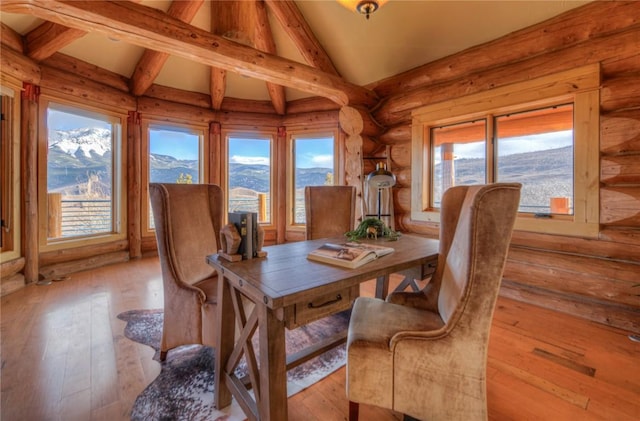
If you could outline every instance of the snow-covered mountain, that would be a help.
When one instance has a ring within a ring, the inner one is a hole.
[[[72,130],[51,130],[49,133],[49,148],[55,147],[60,148],[63,152],[72,156],[77,156],[79,150],[86,158],[92,158],[92,151],[99,156],[103,156],[107,152],[111,150],[111,132],[109,129],[95,128],[84,128]]]

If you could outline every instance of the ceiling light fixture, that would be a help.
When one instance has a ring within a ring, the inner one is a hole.
[[[388,0],[337,0],[340,4],[349,9],[365,15],[366,19],[369,19],[370,15],[380,8]]]

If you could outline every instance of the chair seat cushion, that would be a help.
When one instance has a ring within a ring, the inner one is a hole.
[[[394,373],[394,352],[389,347],[392,337],[397,333],[403,331],[426,331],[439,329],[445,324],[437,313],[391,303],[378,299],[366,297],[359,297],[355,302],[350,321],[347,343],[347,395],[349,400],[393,409]]]
[[[193,286],[198,288],[202,290],[205,294],[206,298],[205,302],[211,304],[216,304],[217,302],[218,276],[216,275],[193,284]]]
[[[363,343],[357,346],[379,347],[387,350],[392,337],[397,333],[403,331],[424,331],[437,330],[444,326],[444,322],[437,313],[406,306],[390,303],[378,299],[366,297],[359,297],[355,302],[350,322],[348,344]]]

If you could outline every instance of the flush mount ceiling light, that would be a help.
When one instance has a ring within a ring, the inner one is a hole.
[[[350,10],[354,10],[359,13],[365,15],[366,19],[369,19],[370,15],[380,8],[388,0],[338,0],[339,3]]]

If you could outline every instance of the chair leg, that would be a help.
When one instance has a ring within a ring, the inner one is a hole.
[[[359,411],[359,403],[351,401],[349,401],[349,421],[358,421]]]
[[[168,352],[169,351],[161,351],[160,354],[159,358],[161,362],[164,362],[166,359]]]

